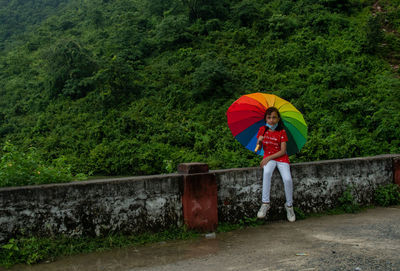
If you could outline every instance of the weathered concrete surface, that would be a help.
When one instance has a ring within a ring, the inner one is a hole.
[[[19,234],[42,236],[65,235],[71,236],[88,235],[105,235],[111,232],[134,233],[150,230],[159,231],[174,225],[183,225],[182,195],[184,174],[162,175],[96,180],[63,184],[34,186],[11,188],[0,188],[0,244]],[[294,185],[294,205],[306,212],[322,211],[337,206],[344,190],[350,186],[357,201],[363,206],[372,202],[374,192],[378,186],[394,182],[394,159],[400,157],[400,155],[384,155],[382,156],[292,164],[291,168]],[[261,168],[243,168],[208,172],[215,176],[218,192],[218,222],[237,222],[245,217],[254,217],[260,204],[261,192]],[[279,173],[275,171],[272,182],[271,193],[271,209],[269,219],[283,219],[285,215],[283,205],[285,201],[283,185]],[[198,163],[193,163],[187,170],[195,169]]]
[[[52,263],[29,266],[16,266],[9,271],[71,271],[75,270],[96,271],[135,271],[139,270],[148,271],[172,270],[177,271],[189,270],[194,271],[287,271],[291,270],[298,271],[335,271],[342,270],[377,271],[400,270],[400,205],[389,208],[375,208],[356,214],[348,214],[310,218],[292,223],[284,221],[274,221],[262,226],[218,234],[216,239],[208,240],[204,238],[197,240],[167,242],[132,248],[114,250],[107,252],[89,254],[60,259]]]
[[[300,208],[304,213],[319,212],[339,206],[339,199],[347,188],[351,187],[354,199],[361,205],[367,205],[373,202],[373,194],[378,186],[393,183],[393,159],[399,155],[383,155],[381,156],[302,163],[291,164],[291,168],[294,190],[294,206]],[[262,168],[244,168],[240,169],[219,170],[213,171],[217,178],[218,190],[219,221],[237,222],[244,217],[255,217],[261,203],[262,173]],[[285,215],[284,205],[285,199],[283,184],[278,170],[276,169],[272,177],[271,192],[271,202],[270,219],[283,219]]]
[[[180,175],[171,175],[165,176],[160,175],[156,176],[124,178],[112,180],[102,180],[50,185],[32,186],[20,188],[0,188],[0,242],[18,234],[42,236],[64,235],[75,236],[83,235],[88,236],[101,235],[117,231],[123,233],[142,232],[146,230],[155,230],[166,229],[173,225],[182,226],[181,179]]]

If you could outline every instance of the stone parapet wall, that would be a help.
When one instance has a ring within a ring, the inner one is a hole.
[[[202,214],[201,210],[193,210],[193,215],[184,216],[183,212],[191,212],[193,208],[204,208],[184,196],[184,182],[191,173],[190,168],[186,173],[108,179],[58,184],[5,188],[0,188],[0,244],[17,235],[54,236],[60,235],[75,236],[98,236],[116,232],[132,234],[147,231],[160,231],[173,226],[190,225],[186,218],[200,219],[197,214]],[[374,192],[378,186],[393,183],[399,183],[399,154],[369,157],[292,164],[291,169],[294,186],[294,205],[305,212],[317,212],[329,209],[339,204],[339,199],[347,188],[351,187],[354,198],[362,205],[372,204]],[[237,222],[246,217],[255,217],[261,201],[262,168],[241,168],[237,169],[216,170],[204,173],[212,177],[217,184],[208,189],[216,189],[217,204],[218,222]],[[277,169],[272,178],[270,219],[284,219],[283,206],[285,201],[283,185]],[[191,208],[183,208],[184,202],[191,202]],[[201,170],[208,170],[209,167],[199,164]],[[208,187],[202,187],[198,190],[207,191]],[[211,183],[205,181],[195,185]],[[208,204],[203,198],[203,204]],[[208,191],[211,196],[215,193]]]
[[[397,155],[384,155],[372,157],[345,159],[291,164],[291,168],[294,190],[293,196],[294,200],[294,206],[300,208],[304,213],[319,212],[339,206],[339,199],[347,188],[351,189],[354,199],[361,205],[372,204],[374,192],[378,186],[394,183],[394,162]],[[262,168],[243,168],[239,169],[216,170],[212,172],[216,175],[218,190],[219,221],[237,222],[244,217],[255,217],[261,203],[262,173]],[[271,219],[285,219],[284,209],[285,197],[283,183],[277,168],[272,176],[271,187],[271,209],[269,213]]]
[[[76,182],[61,184],[5,188],[0,189],[0,242],[19,234],[46,236],[62,235],[73,236],[98,236],[107,234],[111,232],[134,233],[150,230],[166,229],[172,225],[182,226],[181,175],[158,175],[153,176],[111,179]]]

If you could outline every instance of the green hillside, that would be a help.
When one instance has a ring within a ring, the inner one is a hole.
[[[398,66],[400,55],[400,1],[365,1],[343,0],[247,0],[243,1],[177,0],[126,0],[14,1],[0,0],[1,27],[0,34],[0,145],[8,140],[22,151],[34,146],[48,163],[60,158],[76,172],[97,175],[141,175],[173,172],[181,162],[207,162],[212,169],[257,166],[260,158],[245,149],[234,139],[227,125],[225,113],[229,106],[244,93],[263,92],[275,94],[291,102],[303,113],[309,129],[307,143],[300,153],[291,157],[292,162],[365,156],[400,152],[400,84]],[[5,29],[9,23],[15,27]]]
[[[0,0],[0,49],[3,50],[14,41],[20,39],[26,32],[35,27],[48,17],[57,13],[57,12],[62,10],[65,5],[70,0],[41,0],[37,1],[33,0]]]

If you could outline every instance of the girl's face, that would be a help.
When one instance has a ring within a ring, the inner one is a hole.
[[[273,126],[274,125],[278,123],[280,119],[277,113],[278,112],[273,111],[272,113],[271,111],[271,114],[266,116],[266,121],[268,124]]]

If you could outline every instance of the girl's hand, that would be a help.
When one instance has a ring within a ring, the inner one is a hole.
[[[268,157],[264,158],[260,163],[260,167],[264,167],[271,159]]]
[[[268,162],[272,160],[280,157],[286,153],[286,150],[287,146],[286,142],[282,142],[281,145],[281,149],[280,151],[269,156],[263,159],[260,164],[261,167],[265,166]]]
[[[262,136],[260,136],[257,141],[256,148],[255,147],[254,152],[258,152],[262,147],[262,142],[264,137]]]

